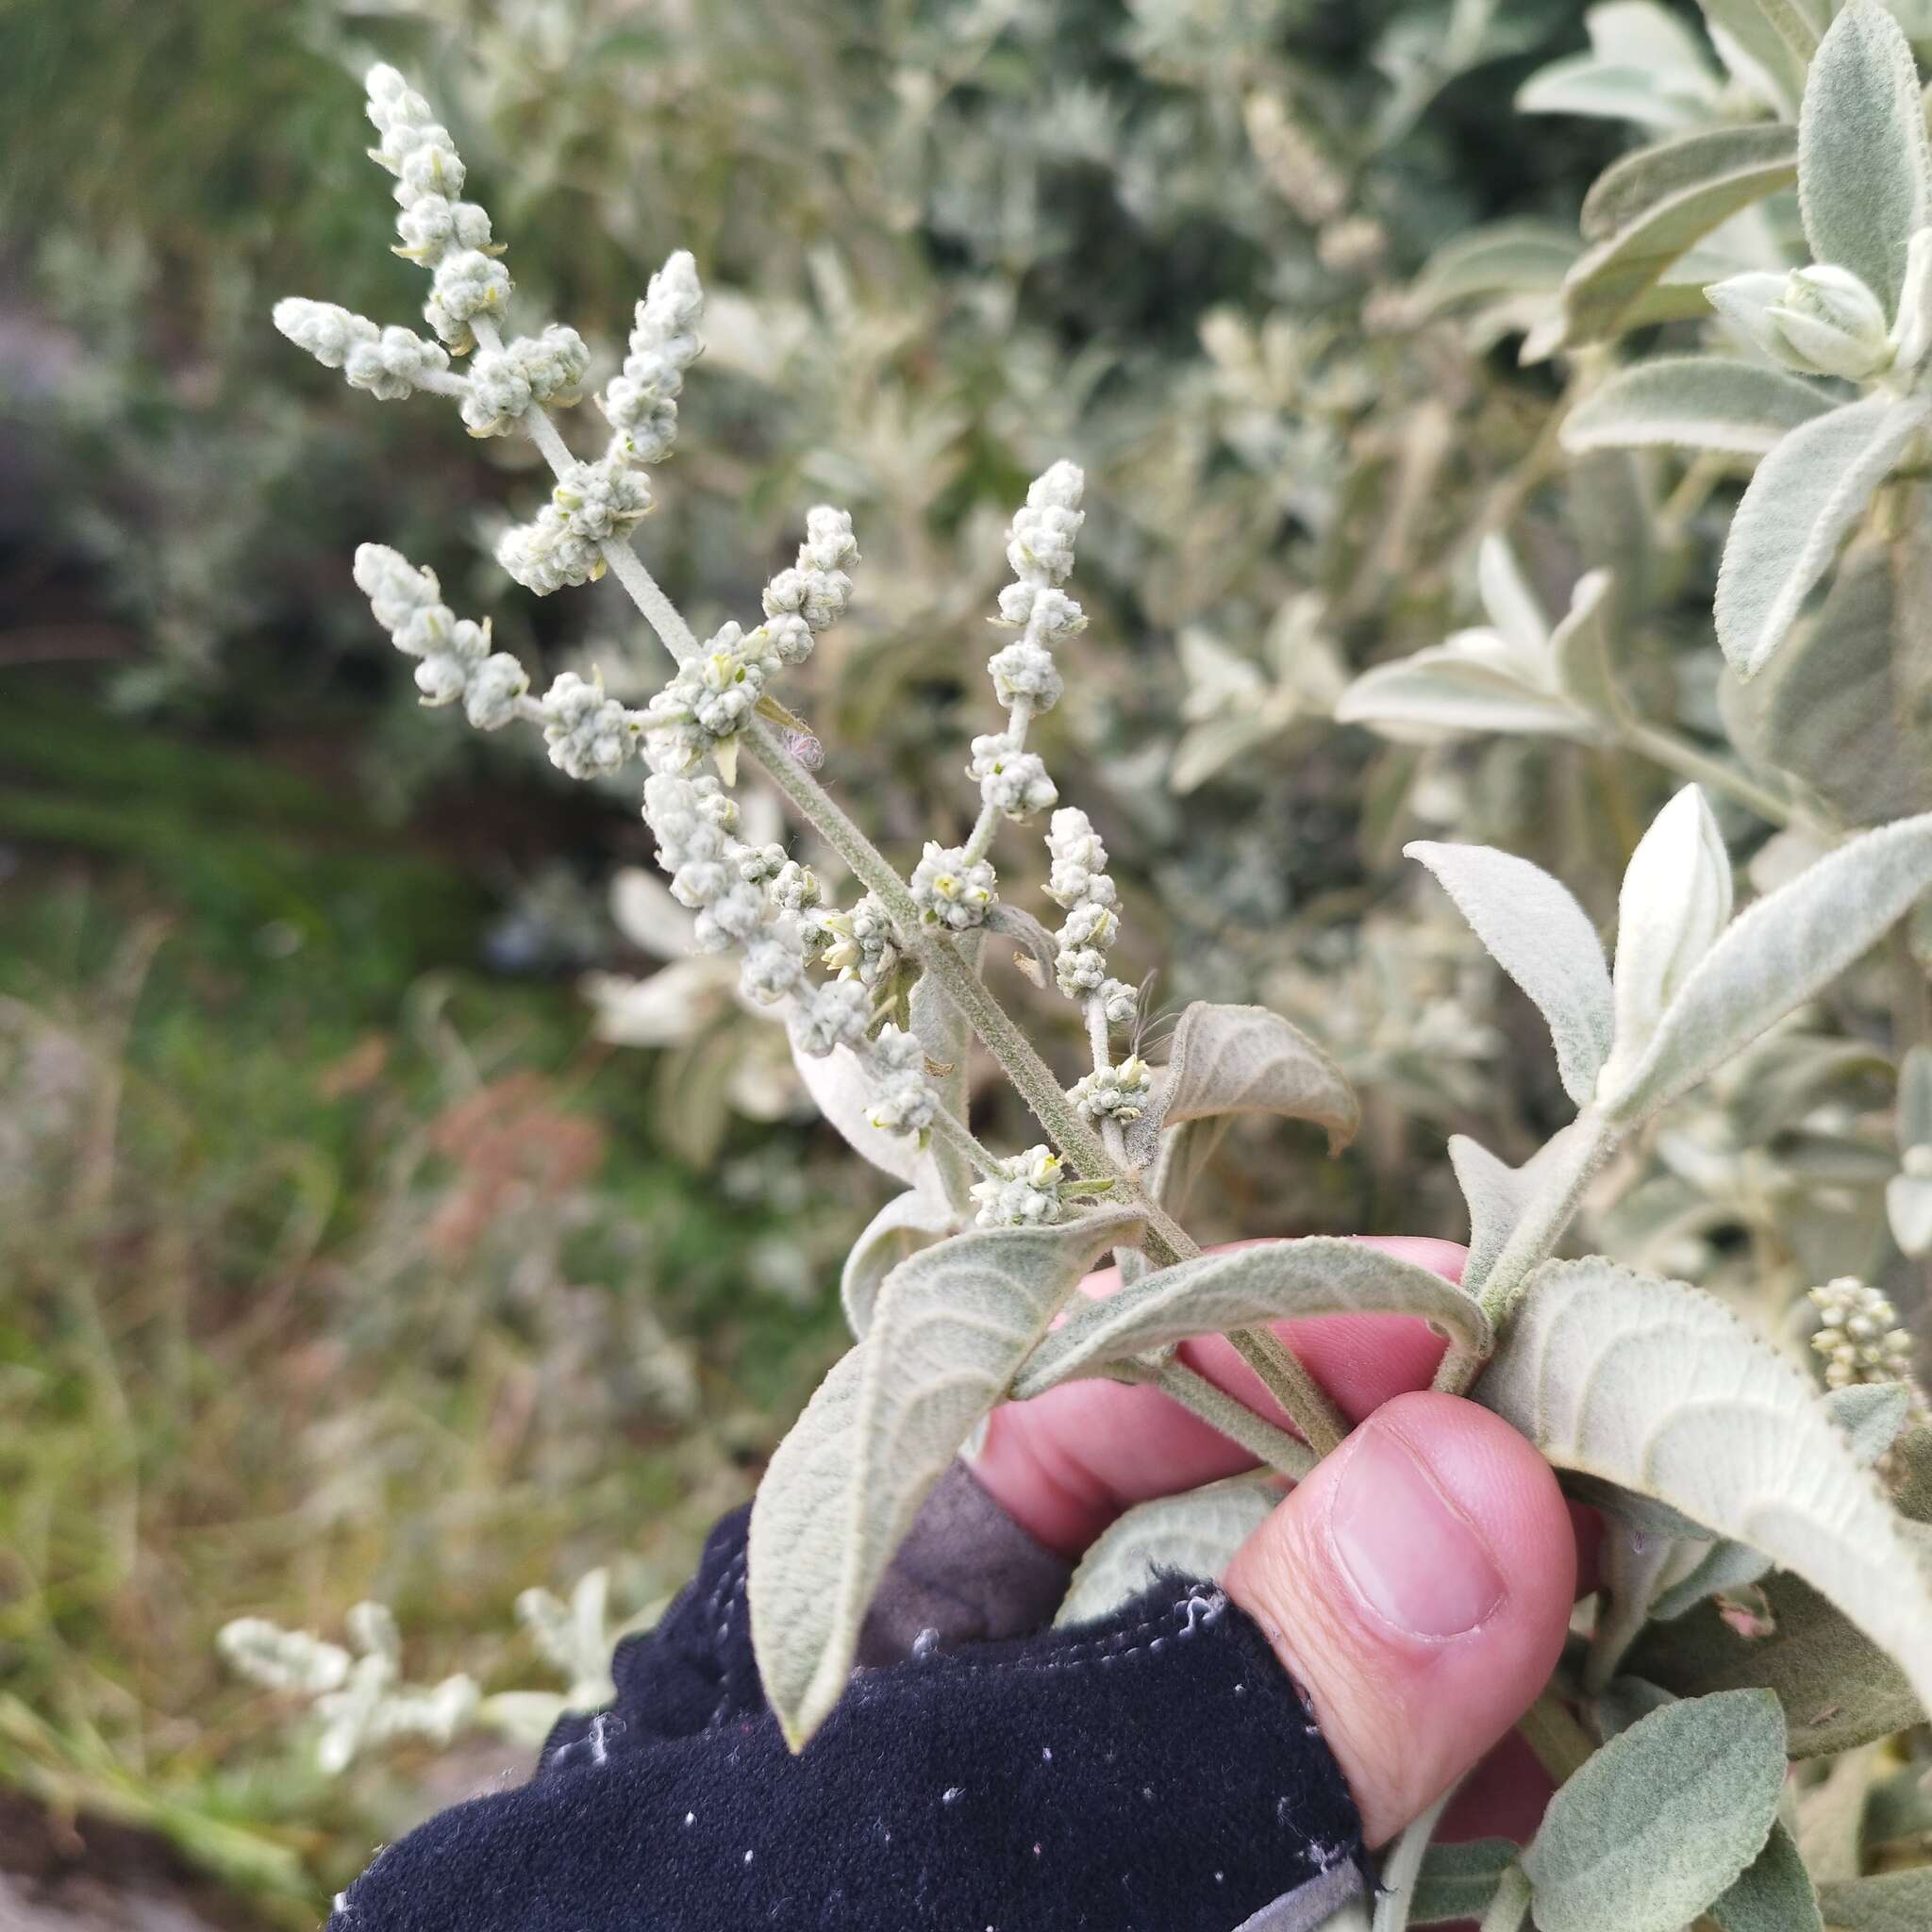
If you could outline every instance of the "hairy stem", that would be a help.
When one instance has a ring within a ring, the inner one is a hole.
[[[1307,1445],[1256,1414],[1244,1405],[1176,1359],[1164,1366],[1153,1382],[1167,1395],[1280,1474],[1298,1481],[1308,1475],[1318,1460]]]
[[[1255,1371],[1319,1457],[1331,1454],[1348,1433],[1349,1424],[1300,1360],[1269,1329],[1256,1328],[1232,1334],[1229,1341],[1245,1362]]]
[[[1453,1786],[1403,1831],[1382,1862],[1381,1890],[1374,1907],[1372,1932],[1407,1932],[1424,1855],[1457,1787]]]
[[[1679,775],[1727,793],[1770,823],[1788,829],[1799,821],[1790,802],[1676,733],[1657,725],[1630,718],[1619,722],[1619,734],[1626,745]]]
[[[1480,1291],[1479,1303],[1493,1323],[1499,1323],[1520,1296],[1531,1275],[1553,1252],[1574,1215],[1586,1189],[1615,1143],[1619,1130],[1593,1107],[1586,1107],[1561,1138],[1560,1150],[1542,1177],[1541,1186],[1512,1230]]]
[[[997,1174],[999,1166],[997,1159],[973,1134],[962,1120],[941,1106],[936,1112],[933,1124],[933,1139],[957,1158],[983,1177],[991,1177]]]
[[[1602,1545],[1603,1587],[1599,1591],[1596,1622],[1583,1671],[1583,1689],[1592,1696],[1603,1693],[1648,1621],[1657,1584],[1677,1545],[1671,1537],[1640,1532],[1624,1524],[1609,1524]]]
[[[1560,1787],[1593,1755],[1596,1745],[1554,1690],[1547,1687],[1518,1723],[1517,1729],[1553,1782]]]

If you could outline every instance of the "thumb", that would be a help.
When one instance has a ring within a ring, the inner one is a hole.
[[[1529,1443],[1492,1413],[1447,1394],[1412,1392],[1384,1405],[1285,1500],[1234,1557],[1224,1580],[1228,1595],[1254,1619],[1307,1695],[1356,1798],[1371,1845],[1390,1839],[1470,1769],[1529,1707],[1557,1662],[1575,1589],[1575,1555],[1571,1522],[1552,1472]]]

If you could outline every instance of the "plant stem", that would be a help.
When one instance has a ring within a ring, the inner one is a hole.
[[[1381,1889],[1374,1909],[1372,1932],[1407,1932],[1417,1886],[1426,1850],[1457,1787],[1453,1786],[1402,1832],[1381,1865]]]
[[[1595,1744],[1554,1690],[1546,1688],[1515,1726],[1554,1783],[1561,1785],[1580,1768],[1593,1753]]]
[[[1317,1457],[1307,1445],[1261,1417],[1176,1359],[1165,1365],[1154,1379],[1154,1385],[1277,1473],[1298,1482],[1315,1468]]]
[[[976,1140],[963,1121],[942,1106],[936,1112],[933,1124],[934,1139],[983,1177],[991,1177],[998,1173],[998,1162],[995,1157]]]
[[[1520,1864],[1512,1864],[1504,1871],[1490,1907],[1481,1923],[1479,1932],[1519,1932],[1528,1914],[1532,1900],[1531,1885]]]
[[[1789,829],[1798,821],[1790,803],[1670,729],[1628,717],[1619,721],[1619,733],[1625,744],[1679,775],[1724,791],[1771,823]]]
[[[1239,1355],[1257,1374],[1319,1457],[1333,1453],[1349,1431],[1350,1424],[1295,1355],[1265,1327],[1233,1333],[1229,1339]]]
[[[1536,1193],[1504,1244],[1480,1291],[1479,1303],[1493,1323],[1499,1324],[1520,1296],[1530,1275],[1551,1255],[1576,1211],[1586,1189],[1615,1143],[1618,1130],[1592,1106],[1587,1106],[1551,1146],[1556,1152]]]
[[[1647,1623],[1659,1578],[1678,1545],[1669,1536],[1640,1532],[1624,1524],[1608,1522],[1601,1550],[1603,1576],[1598,1597],[1597,1616],[1583,1671],[1583,1689],[1593,1697],[1604,1692]]]

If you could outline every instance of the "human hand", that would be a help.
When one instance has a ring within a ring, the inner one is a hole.
[[[1371,1845],[1387,1840],[1487,1756],[1532,1702],[1557,1660],[1575,1591],[1576,1541],[1572,1515],[1546,1464],[1512,1428],[1474,1404],[1427,1391],[1445,1343],[1418,1320],[1352,1315],[1277,1324],[1275,1329],[1359,1428],[1283,1502],[1237,1556],[1222,1582],[1255,1621],[1307,1695],[1354,1792]],[[1000,1505],[1044,1544],[1074,1557],[1126,1507],[1251,1468],[1248,1455],[1154,1388],[1084,1379],[995,1412],[974,1473]],[[1532,1828],[1548,1788],[1526,1751],[1506,1745],[1473,1778],[1461,1800],[1490,1832]],[[1228,1342],[1212,1337],[1182,1345],[1187,1364],[1272,1421],[1288,1421]],[[1391,1237],[1373,1243],[1457,1279],[1465,1255],[1454,1243]],[[1108,1270],[1082,1285],[1093,1296],[1119,1286]]]

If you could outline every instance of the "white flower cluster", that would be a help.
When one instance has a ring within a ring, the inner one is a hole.
[[[869,891],[847,912],[828,908],[817,921],[817,930],[827,936],[821,951],[822,964],[843,978],[855,978],[867,987],[874,986],[891,975],[899,959],[895,937],[883,903]]]
[[[1141,1118],[1152,1097],[1153,1070],[1136,1055],[1115,1065],[1097,1069],[1081,1079],[1070,1091],[1070,1097],[1082,1114],[1092,1120],[1110,1120],[1124,1124]]]
[[[539,338],[520,337],[498,348],[478,351],[469,367],[460,415],[471,433],[481,438],[509,434],[530,407],[568,406],[579,400],[580,385],[589,367],[590,352],[575,329],[553,323]]]
[[[1077,466],[1065,460],[1056,463],[1030,486],[1026,505],[1018,512],[1008,532],[1008,556],[1017,579],[1000,594],[998,623],[1024,631],[1021,639],[993,655],[988,664],[1002,704],[1024,705],[1029,713],[1049,710],[1062,695],[1063,682],[1053,658],[1053,646],[1083,628],[1086,621],[1079,605],[1058,589],[1073,568],[1074,540],[1083,523],[1084,475]]]
[[[387,546],[366,543],[358,547],[354,566],[355,581],[369,598],[377,621],[390,631],[398,649],[419,659],[414,678],[425,705],[437,706],[461,699],[471,723],[485,731],[500,728],[518,714],[519,702],[527,691],[528,678],[514,656],[491,652],[489,624],[458,619],[441,599],[439,582],[433,570],[412,567],[401,554]]]
[[[571,465],[534,521],[508,531],[498,544],[497,560],[513,578],[540,596],[601,576],[605,566],[603,545],[625,541],[652,506],[652,492],[641,465],[661,459],[670,450],[684,370],[700,351],[695,327],[703,308],[703,292],[691,257],[681,250],[653,277],[646,299],[640,303],[624,375],[613,380],[602,402],[615,431],[601,458]]]
[[[973,858],[966,847],[945,847],[928,841],[909,882],[911,895],[925,920],[959,933],[983,924],[995,900],[996,874],[990,861]]]
[[[605,415],[625,441],[630,460],[646,464],[661,462],[671,454],[677,429],[677,402],[685,372],[702,350],[695,327],[703,308],[703,294],[692,256],[687,251],[676,251],[651,279],[645,298],[638,303],[626,358],[620,375],[612,379],[599,402]]]
[[[774,653],[786,664],[802,663],[810,654],[818,635],[841,621],[854,589],[848,569],[859,559],[849,513],[827,506],[818,506],[808,511],[806,539],[798,550],[796,566],[780,573],[766,586],[762,602]]]
[[[560,673],[541,703],[541,723],[551,762],[575,779],[588,779],[616,772],[631,756],[642,728],[641,718],[607,694],[600,681],[587,681],[572,672]]]
[[[378,327],[375,322],[333,304],[289,296],[278,302],[273,312],[274,325],[282,334],[326,367],[342,369],[349,385],[383,400],[402,400],[447,372],[450,358],[439,344],[425,341],[402,326]]]
[[[1853,1276],[1840,1276],[1808,1291],[1824,1324],[1812,1339],[1812,1348],[1824,1358],[1825,1381],[1832,1390],[1863,1384],[1899,1383],[1912,1391],[1914,1420],[1927,1419],[1927,1397],[1913,1374],[1914,1346],[1909,1333],[1900,1324],[1895,1306],[1881,1291]]]
[[[991,809],[1016,821],[1023,821],[1055,806],[1058,793],[1040,756],[1020,749],[1015,734],[1008,732],[977,736],[973,741],[973,758],[967,774],[979,782],[983,803]]]
[[[980,1206],[975,1224],[983,1227],[1042,1225],[1057,1224],[1064,1216],[1060,1191],[1063,1170],[1059,1158],[1047,1145],[1036,1145],[1023,1154],[998,1162],[996,1175],[979,1181],[971,1188],[971,1197]]]
[[[655,772],[645,782],[643,814],[658,841],[658,861],[671,876],[671,891],[679,903],[696,914],[695,930],[698,944],[706,951],[721,951],[750,941],[764,925],[765,901],[760,888],[744,880],[735,857],[741,849],[732,836],[738,823],[738,808],[718,780],[708,774],[691,778]]]
[[[447,129],[435,121],[427,100],[408,87],[401,75],[388,65],[376,65],[367,75],[368,115],[382,138],[371,157],[395,175],[402,252],[432,271],[433,288],[424,314],[446,345],[460,354],[475,346],[474,321],[480,316],[494,318],[506,308],[512,284],[495,255],[488,215],[478,205],[459,201],[465,172]]]
[[[1047,842],[1052,863],[1046,892],[1068,915],[1057,936],[1056,978],[1062,992],[1072,999],[1099,999],[1108,1025],[1126,1024],[1132,1020],[1138,1000],[1132,988],[1106,974],[1107,954],[1118,935],[1117,891],[1107,872],[1108,857],[1105,846],[1084,811],[1069,807],[1053,814]]]
[[[873,1040],[867,1069],[878,1085],[877,1093],[866,1115],[869,1124],[881,1130],[916,1139],[924,1146],[940,1104],[929,1075],[924,1044],[915,1033],[888,1024]]]

